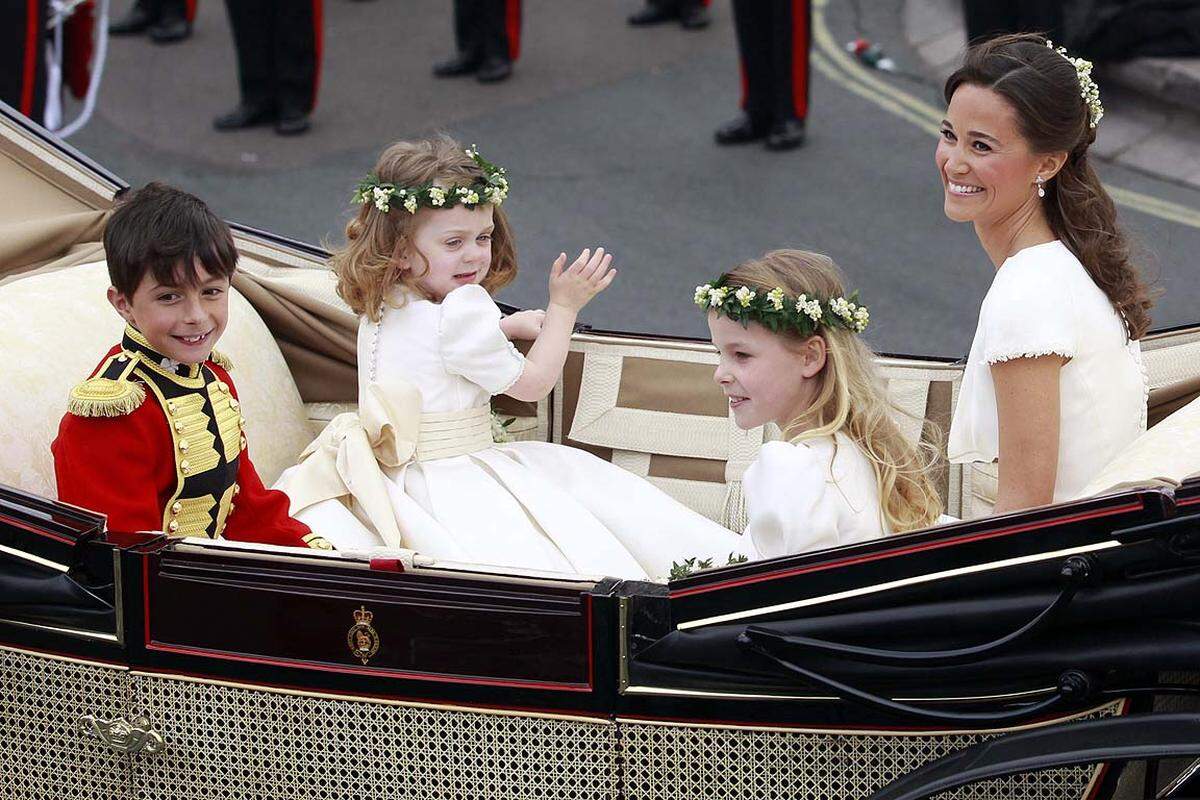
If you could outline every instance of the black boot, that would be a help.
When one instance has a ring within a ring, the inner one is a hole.
[[[700,4],[688,4],[681,8],[679,14],[680,23],[683,28],[692,30],[706,28],[711,22],[708,8]]]
[[[642,9],[628,16],[627,21],[630,26],[646,26],[658,24],[678,18],[680,13],[673,8],[669,9],[663,5],[653,2],[649,2]]]
[[[512,63],[510,60],[498,57],[487,57],[479,67],[475,78],[482,83],[491,83],[503,81],[510,77],[513,71]]]
[[[186,18],[175,18],[173,19],[163,19],[150,26],[148,30],[149,37],[154,41],[161,44],[171,43],[183,40],[189,37],[192,31],[191,24]]]
[[[293,136],[302,134],[309,130],[310,126],[309,115],[301,109],[282,108],[275,123],[275,130],[277,134],[284,136]]]
[[[773,124],[766,138],[766,148],[775,151],[783,151],[798,148],[804,144],[806,136],[804,120],[791,118]]]
[[[433,65],[433,74],[438,77],[457,77],[474,73],[479,69],[482,60],[479,56],[460,52],[453,57]]]
[[[134,4],[126,14],[110,23],[108,29],[110,35],[118,36],[142,33],[156,21],[146,7],[145,0],[135,0]]]
[[[714,134],[715,141],[721,145],[740,144],[760,140],[766,137],[769,131],[769,126],[760,124],[755,121],[747,114],[743,113],[738,117],[719,127]]]
[[[234,110],[213,119],[213,127],[219,131],[231,131],[273,123],[279,116],[272,107],[264,105],[249,105],[241,102]]]

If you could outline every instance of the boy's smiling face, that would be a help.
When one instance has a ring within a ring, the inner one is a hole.
[[[177,267],[174,280],[169,284],[160,284],[150,272],[146,273],[132,295],[127,295],[110,286],[108,292],[109,301],[123,318],[141,332],[154,350],[180,363],[194,364],[206,361],[227,325],[230,279],[209,272],[200,262],[195,265],[194,282],[186,280],[185,271]]]

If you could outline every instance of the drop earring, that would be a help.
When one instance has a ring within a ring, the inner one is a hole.
[[[1037,194],[1040,199],[1045,197],[1044,181],[1045,179],[1041,176],[1036,177],[1037,189]]]

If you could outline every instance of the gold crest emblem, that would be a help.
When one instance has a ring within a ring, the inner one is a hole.
[[[364,665],[377,653],[381,642],[378,632],[371,624],[373,617],[372,612],[363,606],[353,612],[355,623],[347,632],[347,644],[352,654],[361,660]]]

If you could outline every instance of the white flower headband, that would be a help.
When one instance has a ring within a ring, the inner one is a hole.
[[[1091,76],[1093,66],[1092,62],[1082,58],[1071,57],[1064,47],[1055,48],[1051,40],[1046,40],[1046,46],[1063,57],[1075,68],[1080,86],[1082,98],[1089,110],[1090,127],[1094,129],[1104,114],[1104,109],[1100,101],[1100,96],[1098,87]]]
[[[393,199],[397,199],[410,214],[415,214],[419,207],[434,208],[448,208],[461,204],[472,209],[483,202],[498,206],[507,198],[509,187],[504,168],[495,166],[479,155],[477,148],[473,146],[464,152],[481,168],[485,176],[469,186],[444,188],[431,183],[420,186],[399,188],[390,183],[383,183],[373,174],[358,184],[352,196],[352,202],[364,204],[372,203],[380,212],[388,213]]]
[[[789,327],[803,337],[813,335],[819,327],[840,327],[859,334],[867,328],[870,317],[867,307],[859,303],[857,291],[849,297],[835,297],[825,301],[803,294],[791,299],[780,286],[762,294],[746,286],[735,287],[727,284],[723,276],[716,281],[697,286],[694,295],[694,303],[699,307],[747,324],[751,321],[758,322],[775,333]]]

